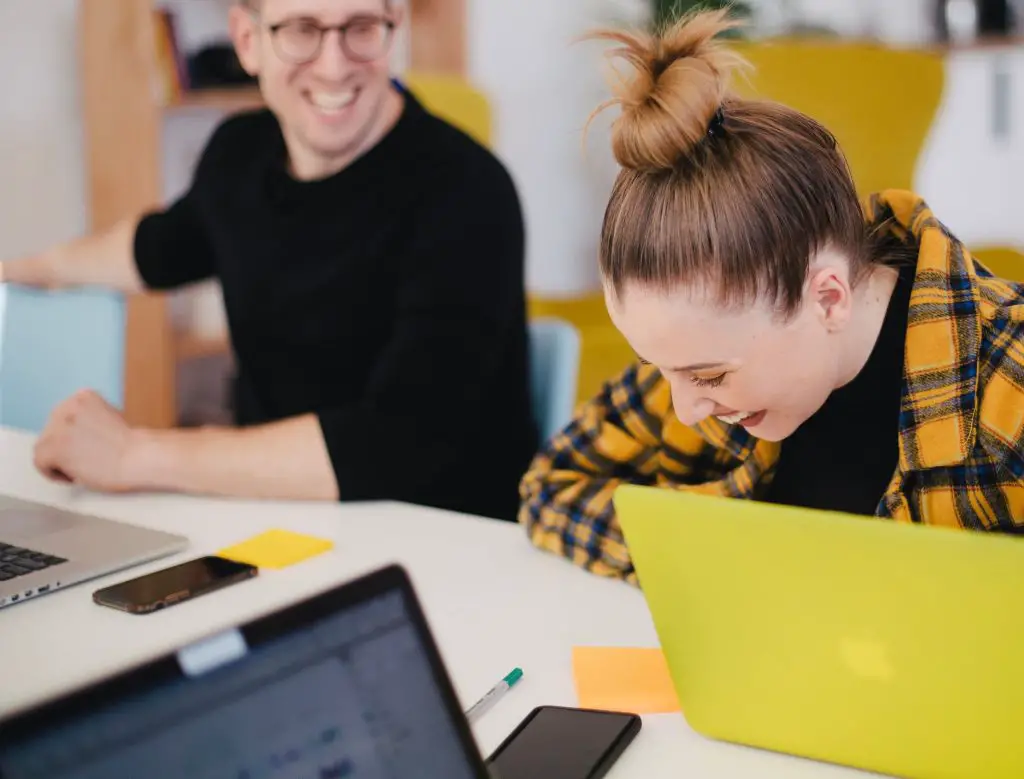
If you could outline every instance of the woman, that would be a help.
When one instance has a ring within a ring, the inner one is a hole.
[[[622,167],[605,214],[599,263],[608,311],[642,362],[606,386],[536,458],[521,485],[522,520],[535,544],[600,574],[636,581],[611,502],[616,486],[630,482],[953,527],[1015,532],[1024,528],[1024,288],[992,277],[911,192],[885,191],[859,203],[849,171],[832,135],[809,117],[779,104],[743,99],[727,90],[730,75],[742,61],[715,37],[735,24],[724,11],[693,14],[657,36],[604,33],[636,73],[618,87],[621,112],[613,127],[613,153]]]

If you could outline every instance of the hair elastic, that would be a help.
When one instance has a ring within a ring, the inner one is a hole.
[[[708,137],[714,137],[722,135],[724,131],[724,112],[722,107],[720,106],[715,113],[709,122],[707,133]]]

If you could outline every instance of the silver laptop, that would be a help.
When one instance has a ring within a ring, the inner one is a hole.
[[[188,547],[188,540],[184,537],[0,495],[0,608],[124,568],[178,552]]]

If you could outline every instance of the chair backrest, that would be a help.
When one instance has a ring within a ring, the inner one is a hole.
[[[817,119],[835,135],[849,163],[858,191],[862,196],[888,188],[913,190],[916,166],[938,109],[944,86],[944,63],[941,54],[922,50],[897,49],[869,43],[825,40],[782,39],[736,43],[736,49],[754,65],[753,73],[737,76],[734,87],[743,94],[757,96],[780,102]]]
[[[970,246],[971,253],[996,276],[1015,283],[1024,283],[1024,251],[1012,246],[992,245]]]
[[[540,436],[544,442],[564,428],[571,420],[575,408],[580,355],[580,337],[575,327],[566,321],[554,318],[533,319],[529,324],[532,402]]]
[[[123,408],[125,313],[124,299],[119,294],[100,290],[85,289],[50,292],[6,284],[0,286],[0,407],[0,424],[34,432],[42,431],[54,406],[80,389],[93,389],[116,407]]]
[[[461,77],[440,73],[408,72],[399,80],[411,91],[427,110],[464,131],[484,147],[490,147],[492,140],[492,123],[491,110],[486,96]]]

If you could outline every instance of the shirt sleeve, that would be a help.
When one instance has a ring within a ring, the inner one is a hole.
[[[204,216],[203,196],[213,180],[224,177],[224,166],[228,160],[226,156],[232,145],[232,136],[236,136],[245,121],[233,116],[218,126],[207,143],[196,166],[192,181],[187,191],[167,207],[146,213],[140,220],[134,238],[134,258],[140,275],[147,288],[155,290],[171,289],[213,277],[216,271],[213,248]]]
[[[134,239],[134,255],[137,268],[146,288],[154,290],[166,290],[211,278],[215,273],[212,249],[196,202],[195,183],[192,188],[166,209],[147,213],[139,222]]]
[[[534,545],[562,556],[593,573],[636,583],[635,573],[613,507],[614,490],[623,483],[679,487],[690,476],[699,477],[700,464],[712,448],[695,430],[680,427],[670,453],[663,443],[663,430],[672,411],[669,386],[655,367],[645,365],[628,367],[619,377],[607,383],[599,395],[582,406],[568,427],[552,439],[536,457],[521,483],[522,505],[519,518]]]
[[[504,356],[497,346],[515,337],[510,328],[524,328],[524,226],[518,198],[510,178],[502,170],[497,174],[467,172],[464,183],[446,183],[446,194],[434,194],[417,215],[407,253],[397,263],[396,317],[389,342],[371,373],[363,400],[356,405],[320,411],[319,418],[342,500],[392,499],[431,505],[459,505],[466,491],[480,487],[465,484],[469,473],[479,474],[487,453],[480,451],[501,410],[492,408],[482,386],[494,386]]]

